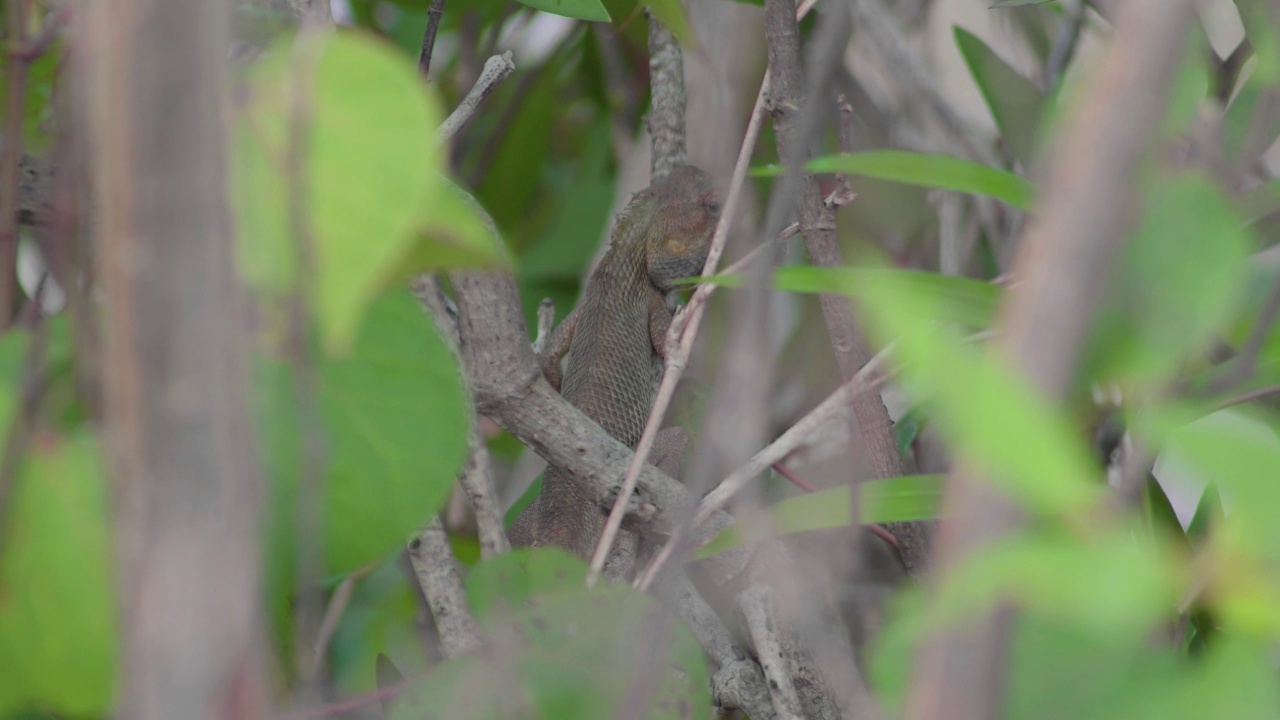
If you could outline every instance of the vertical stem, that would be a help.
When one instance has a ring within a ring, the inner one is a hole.
[[[666,175],[676,165],[687,162],[685,111],[686,103],[682,53],[675,36],[652,15],[649,19],[649,35],[651,103],[648,125],[652,141],[652,163],[651,180],[655,181]]]
[[[227,172],[230,4],[205,0],[103,0],[85,5],[84,91],[94,131],[97,259],[107,312],[104,339],[105,432],[114,484],[113,510],[119,565],[117,573],[122,636],[119,716],[139,720],[264,716],[265,701],[258,647],[261,638],[259,606],[259,485],[248,435],[247,368],[238,289],[232,263]]]

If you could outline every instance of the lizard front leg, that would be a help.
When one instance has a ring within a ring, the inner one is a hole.
[[[547,337],[542,351],[538,353],[537,359],[544,375],[555,390],[559,393],[563,379],[560,364],[564,356],[569,352],[580,314],[579,309],[575,307]]]

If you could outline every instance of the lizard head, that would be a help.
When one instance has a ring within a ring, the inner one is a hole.
[[[648,189],[653,208],[652,219],[645,239],[647,268],[651,282],[661,291],[668,292],[676,288],[674,281],[699,275],[705,263],[712,236],[720,215],[720,197],[709,174],[692,166],[678,165],[666,176]]]

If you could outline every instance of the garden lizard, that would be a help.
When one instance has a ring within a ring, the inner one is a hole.
[[[578,306],[549,337],[539,360],[547,379],[568,401],[633,450],[639,441],[650,412],[665,356],[665,337],[672,320],[678,279],[697,276],[702,270],[720,211],[720,199],[707,172],[683,164],[633,197],[614,224],[609,247],[589,279]],[[541,494],[518,516],[509,533],[514,546],[558,546],[585,558],[591,555],[606,521],[605,511],[564,471],[550,466],[544,474]],[[672,475],[683,449],[684,435],[677,427],[663,430],[650,461]],[[606,568],[612,577],[629,576],[638,539],[626,532],[620,536]],[[568,359],[562,382],[558,364],[567,351]]]

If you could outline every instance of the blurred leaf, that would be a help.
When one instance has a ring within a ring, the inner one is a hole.
[[[534,204],[547,172],[549,152],[553,145],[553,129],[564,123],[562,94],[561,73],[566,64],[566,52],[556,52],[538,70],[529,92],[513,95],[512,105],[502,110],[512,116],[504,134],[491,140],[498,148],[485,151],[493,156],[477,186],[476,196],[491,213],[508,242],[519,253],[536,238],[544,237],[545,226],[537,226],[537,234],[531,234],[531,216],[541,209]]]
[[[441,506],[464,460],[466,450],[464,396],[455,361],[432,323],[406,290],[397,290],[375,301],[349,355],[317,357],[316,397],[319,419],[299,418],[293,389],[296,377],[285,361],[264,358],[259,364],[259,417],[274,501],[271,519],[280,571],[291,573],[302,442],[300,428],[318,420],[324,439],[323,501],[325,571],[335,575],[346,574],[394,553]],[[280,590],[291,592],[292,586],[286,582]]]
[[[653,14],[673,35],[681,46],[691,49],[696,48],[695,37],[679,0],[647,0],[647,4]]]
[[[517,0],[522,4],[535,9],[562,16],[597,22],[611,22],[610,15],[599,0]]]
[[[976,36],[955,25],[953,29],[958,47],[983,96],[996,124],[1014,156],[1027,168],[1031,165],[1037,146],[1037,139],[1045,97],[1038,88],[1009,65]]]
[[[859,484],[861,524],[870,524],[933,519],[937,517],[941,504],[945,475],[913,475],[864,482]],[[783,500],[769,508],[766,515],[776,536],[822,529],[848,527],[851,523],[850,489],[847,485]],[[697,552],[696,558],[706,558],[740,546],[746,537],[735,524],[726,528]]]
[[[54,84],[58,77],[58,67],[64,56],[62,42],[55,42],[28,65],[23,109],[22,142],[25,151],[40,154],[49,147],[52,141],[54,107],[53,96]],[[11,54],[0,52],[0,76],[10,77]],[[7,114],[6,106],[9,100],[8,92],[0,93],[0,114]],[[50,22],[52,13],[45,16],[45,22]],[[33,33],[28,30],[28,40]]]
[[[596,591],[581,589],[547,596],[536,607],[489,617],[484,623],[487,633],[484,652],[470,653],[438,667],[422,683],[398,699],[394,720],[418,720],[426,715],[454,720],[514,718],[605,718],[623,715],[623,703],[634,702],[627,694],[639,676],[656,672],[655,692],[647,696],[648,713],[629,708],[637,716],[653,718],[703,718],[711,716],[710,683],[702,651],[685,626],[649,598],[624,585]]]
[[[1000,0],[990,5],[988,9],[1006,8],[1021,7],[1031,5],[1036,5],[1054,2],[1057,0]]]
[[[1162,544],[1133,541],[1126,531],[1112,531],[1111,536],[1084,543],[1069,535],[1029,535],[986,546],[964,561],[942,583],[934,621],[950,625],[994,607],[997,603],[1011,601],[1046,617],[1059,618],[1090,632],[1137,641],[1159,623],[1178,600],[1181,584],[1175,556],[1161,552]]]
[[[993,197],[1021,210],[1031,210],[1034,190],[1030,182],[1009,172],[955,157],[896,150],[882,150],[843,155],[824,156],[811,160],[806,167],[812,172],[846,173],[894,181],[917,186],[950,190]]]
[[[347,694],[369,692],[379,687],[388,663],[394,671],[415,675],[426,669],[429,660],[421,637],[417,619],[420,612],[419,590],[411,584],[396,557],[356,582],[349,601],[330,643],[328,668],[336,688]]]
[[[1275,482],[1275,469],[1280,467],[1280,437],[1270,428],[1254,421],[1234,408],[1218,412],[1183,427],[1167,439],[1163,455],[1214,483],[1226,501],[1227,513],[1221,527],[1239,548],[1255,548],[1280,560],[1280,523],[1275,522],[1275,510],[1280,507],[1280,483]],[[1213,504],[1202,503],[1211,517]],[[1195,530],[1200,533],[1204,520]]]
[[[582,559],[557,548],[543,547],[539,548],[519,548],[485,560],[474,568],[467,578],[466,585],[469,605],[481,620],[501,612],[515,612],[536,598],[582,588],[589,567]]]
[[[1235,4],[1240,16],[1245,34],[1252,44],[1258,63],[1254,70],[1252,80],[1259,85],[1271,85],[1280,79],[1280,32],[1276,25],[1277,19],[1275,5],[1267,0],[1235,0]]]
[[[523,253],[520,259],[521,277],[550,277],[580,279],[606,231],[614,198],[616,183],[609,166],[613,154],[610,125],[606,116],[602,116],[592,128],[586,140],[571,183],[562,195],[565,199],[550,230]]]
[[[965,277],[944,275],[932,272],[886,268],[824,268],[805,266],[786,266],[775,272],[774,285],[779,290],[810,293],[839,293],[853,296],[867,283],[879,278],[890,279],[906,291],[927,300],[930,304],[945,313],[942,317],[934,316],[929,320],[942,319],[976,330],[988,328],[992,324],[1002,291],[999,286]],[[729,285],[735,288],[740,283],[736,277]]]
[[[880,343],[897,342],[895,357],[914,396],[927,398],[932,420],[954,449],[991,481],[1034,510],[1051,513],[1076,511],[1090,505],[1098,495],[1097,472],[1089,452],[1065,415],[1050,405],[998,356],[962,342],[951,328],[937,323],[946,316],[934,298],[918,293],[892,273],[867,276],[854,291]]]
[[[906,456],[911,453],[913,444],[918,437],[921,430],[925,423],[925,415],[923,409],[918,407],[913,407],[893,424],[893,432],[900,454]]]
[[[1241,293],[1248,270],[1247,255],[1254,243],[1243,229],[1243,223],[1210,180],[1196,173],[1153,176],[1144,218],[1132,242],[1126,247],[1113,297],[1112,309],[1103,315],[1091,351],[1090,365],[1102,360],[1102,374],[1154,387],[1182,368],[1186,354],[1204,345],[1231,315]]]
[[[438,106],[419,79],[414,63],[405,55],[361,32],[345,31],[334,35],[279,43],[251,73],[248,98],[237,135],[237,173],[235,187],[239,222],[239,260],[242,271],[253,282],[275,292],[289,292],[296,278],[298,229],[290,223],[291,184],[305,179],[307,191],[301,201],[314,251],[313,303],[328,347],[345,347],[352,341],[360,320],[379,291],[403,276],[409,259],[420,269],[458,264],[474,265],[501,261],[492,241],[468,209],[460,208],[439,172],[444,162],[432,134],[442,118]],[[295,112],[304,112],[308,137],[296,145],[289,140]],[[414,252],[425,229],[434,252]],[[293,169],[288,155],[297,147],[304,155]]]
[[[37,431],[11,493],[11,505],[3,509],[10,519],[0,556],[0,667],[4,668],[0,686],[0,716],[34,703],[68,716],[105,716],[111,712],[115,684],[114,661],[117,656],[112,568],[114,557],[106,519],[107,508],[106,491],[99,467],[99,449],[93,437],[85,432],[59,437]]]

